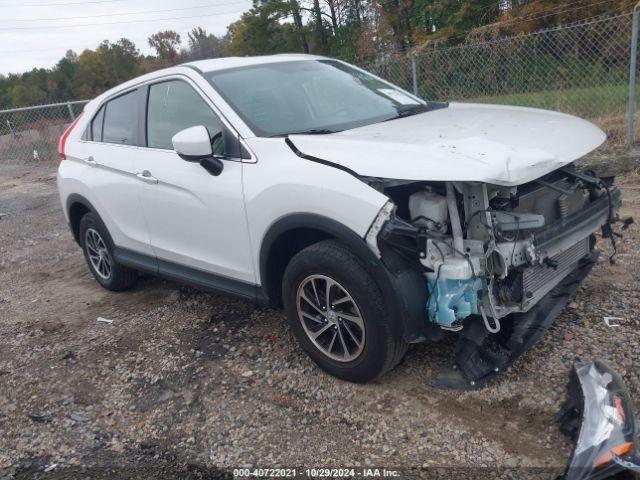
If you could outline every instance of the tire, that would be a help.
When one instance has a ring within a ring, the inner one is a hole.
[[[286,268],[283,280],[283,301],[288,321],[302,348],[318,366],[333,376],[352,382],[363,383],[376,379],[397,365],[406,353],[407,345],[403,340],[392,332],[389,315],[379,288],[361,260],[344,245],[336,241],[322,241],[306,248],[295,255]],[[326,300],[326,284],[330,285],[329,306]],[[316,335],[324,329],[315,340],[311,337]]]
[[[113,255],[114,245],[111,236],[101,220],[96,214],[89,212],[81,218],[79,226],[79,238],[88,267],[94,277],[103,288],[112,291],[121,291],[129,289],[135,285],[137,278],[137,272],[116,262]],[[106,270],[106,262],[110,266]]]

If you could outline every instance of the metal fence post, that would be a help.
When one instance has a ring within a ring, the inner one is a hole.
[[[627,125],[626,144],[629,148],[632,145],[634,136],[634,118],[636,101],[635,100],[635,93],[637,66],[638,31],[639,27],[640,12],[637,10],[640,6],[640,1],[634,8],[632,20],[632,28],[631,49],[629,83],[629,93],[627,119]]]
[[[73,109],[70,103],[68,102],[66,103],[71,119],[72,122],[75,121],[75,115],[73,111]]]
[[[413,92],[414,95],[418,96],[418,85],[416,57],[412,55],[411,59],[412,65]]]

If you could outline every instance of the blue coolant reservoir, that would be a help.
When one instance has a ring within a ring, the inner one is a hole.
[[[457,279],[443,278],[442,271],[436,283],[436,273],[427,273],[427,280],[428,288],[430,293],[428,305],[428,312],[429,318],[432,322],[446,326],[451,326],[455,321],[463,319],[472,314],[478,314],[478,292],[483,289],[483,283],[482,279],[471,276],[465,279]]]

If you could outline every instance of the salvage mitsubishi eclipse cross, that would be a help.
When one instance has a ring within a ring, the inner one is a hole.
[[[474,388],[502,370],[537,341],[565,305],[597,258],[594,232],[602,228],[604,235],[612,238],[611,224],[616,221],[621,195],[610,179],[577,170],[573,163],[603,143],[605,134],[591,123],[566,114],[519,107],[427,102],[361,69],[337,60],[307,55],[280,55],[251,58],[224,58],[193,62],[147,74],[118,86],[93,100],[60,140],[59,191],[65,215],[95,279],[108,290],[123,290],[132,287],[141,271],[273,305],[283,304],[290,325],[305,352],[324,370],[347,381],[368,382],[394,367],[402,358],[409,343],[441,339],[446,332],[457,332],[459,343],[453,368],[442,371],[435,382],[444,387]]]

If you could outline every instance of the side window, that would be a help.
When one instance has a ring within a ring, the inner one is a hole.
[[[115,98],[105,105],[102,140],[102,142],[129,145],[136,145],[137,119],[138,104],[136,90]]]
[[[104,116],[105,106],[103,105],[98,112],[94,118],[91,123],[90,130],[90,140],[98,142],[102,142],[102,132]]]
[[[223,153],[224,148],[220,133],[223,127],[219,119],[198,93],[184,81],[174,80],[150,85],[147,109],[147,147],[173,150],[171,139],[177,133],[182,130],[193,126],[202,125],[207,128],[214,143],[212,147],[215,154]]]

